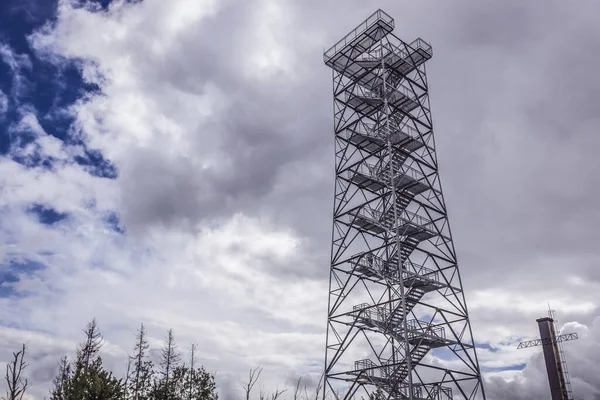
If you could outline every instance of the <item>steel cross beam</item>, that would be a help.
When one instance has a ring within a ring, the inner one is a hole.
[[[551,338],[545,338],[543,339],[539,339],[528,341],[520,342],[517,348],[518,349],[528,348],[543,345],[547,345],[551,344]],[[556,343],[569,341],[578,339],[577,333],[571,333],[565,334],[556,337]]]

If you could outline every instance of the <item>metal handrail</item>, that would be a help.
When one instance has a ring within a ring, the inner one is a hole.
[[[413,94],[412,90],[404,85],[401,84],[397,87],[388,87],[385,96],[389,99],[387,100],[393,103],[399,98],[406,98],[412,101],[417,101]],[[347,92],[349,97],[353,96],[358,97],[373,99],[382,99],[383,97],[378,93],[376,93],[369,89],[356,85],[351,90]]]
[[[409,261],[405,261],[404,266],[402,273],[404,277],[412,277],[417,276],[421,278],[424,278],[430,281],[434,281],[439,283],[439,271],[430,269],[418,264],[413,263]],[[412,272],[408,267],[408,266],[412,267]]]
[[[387,223],[390,219],[387,214],[367,206],[365,206],[355,211],[353,214],[364,218],[369,219],[387,229],[392,229],[393,225],[391,226]],[[399,217],[400,220],[417,226],[423,229],[435,232],[434,225],[432,221],[411,211],[403,210]]]
[[[377,61],[381,61],[382,57],[384,59],[391,55],[396,55],[402,59],[408,58],[408,53],[399,48],[388,43],[384,43],[375,50],[370,52],[372,53],[368,55],[364,55],[361,57],[357,58],[357,61],[370,61],[372,62]],[[375,54],[380,53],[377,55],[370,55],[374,53]]]
[[[367,303],[362,303],[353,307],[353,311],[355,315],[367,318],[372,321],[384,323],[388,320],[389,316],[389,312],[385,308],[377,306],[372,306]]]
[[[369,359],[363,359],[361,360],[356,360],[355,363],[355,370],[366,370],[367,375],[374,376],[374,370],[377,366],[374,362]]]
[[[413,93],[411,89],[402,84],[397,87],[388,87],[388,93],[385,94],[388,96],[389,101],[393,102],[396,100],[392,98],[391,99],[391,95],[395,93],[399,93],[403,96],[411,100],[415,101],[415,99],[412,95]]]
[[[384,214],[380,211],[367,206],[361,208],[356,211],[355,215],[365,217],[363,218],[368,218],[373,220],[379,222],[383,215]]]
[[[425,179],[425,175],[418,170],[414,168],[405,165],[401,165],[400,168],[395,171],[395,177],[399,175],[406,175],[415,180],[416,181],[421,181]],[[386,165],[378,166],[377,178],[383,180],[387,180],[389,176],[389,168],[387,162]]]
[[[433,230],[434,225],[432,221],[422,216],[410,211],[404,210],[401,214],[399,218],[404,221],[417,225],[423,229],[427,229],[431,231],[435,231]],[[408,217],[403,216],[407,215]]]
[[[416,50],[418,49],[422,49],[429,54],[432,55],[432,46],[421,38],[417,38],[409,44],[409,46]]]
[[[425,398],[433,400],[452,399],[452,391],[450,387],[445,387],[438,384],[427,384],[423,385],[422,384],[418,385],[413,385],[413,393],[414,397],[419,398]],[[408,386],[402,389],[404,392],[408,392]]]
[[[386,140],[388,133],[388,128],[386,124],[365,123],[361,123],[355,125],[353,129],[348,129],[348,131],[382,140]],[[407,124],[401,126],[390,121],[390,136],[393,136],[399,133],[407,136],[414,140],[420,141],[422,142],[419,131]]]
[[[375,164],[371,164],[364,162],[359,164],[355,167],[353,171],[354,173],[358,173],[371,178],[376,178],[378,177],[378,173],[379,167]]]
[[[398,131],[416,140],[420,140],[420,135],[418,130],[414,128],[409,125],[405,124],[403,126],[399,126],[390,121],[390,128],[385,124],[380,125],[376,130],[378,135],[380,135],[385,138],[388,134],[388,128],[390,132],[389,134],[390,136],[394,135]],[[376,124],[372,124],[373,126]]]
[[[356,265],[363,267],[372,269],[382,274],[386,268],[397,273],[397,266],[396,259],[392,259],[391,261],[384,261],[383,258],[375,256],[367,252],[365,252],[357,258]],[[412,277],[417,276],[431,281],[440,282],[439,277],[439,271],[424,267],[423,265],[417,264],[407,260],[403,263],[402,274],[406,277]]]
[[[409,338],[422,336],[431,337],[442,339],[446,339],[445,331],[444,327],[434,325],[430,323],[424,321],[414,320],[407,320],[407,329]]]
[[[376,11],[360,24],[336,43],[324,53],[324,60],[325,62],[332,58],[338,51],[365,31],[380,20],[389,26],[393,31],[394,25],[394,19],[380,9]]]

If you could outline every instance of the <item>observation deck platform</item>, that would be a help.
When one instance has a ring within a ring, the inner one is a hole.
[[[415,97],[413,92],[407,87],[401,85],[395,88],[388,88],[386,92],[383,96],[367,89],[356,89],[346,93],[347,96],[346,101],[349,106],[359,113],[365,116],[370,116],[381,109],[384,104],[384,100],[387,100],[389,106],[397,108],[406,113],[412,111],[419,106],[419,102]]]
[[[355,360],[355,370],[348,373],[360,376],[361,383],[366,384],[371,384],[383,390],[389,394],[389,399],[398,400],[406,400],[410,398],[408,385],[403,379],[407,376],[403,372],[406,368],[404,363],[376,365],[371,359]],[[413,384],[412,393],[414,400],[452,400],[452,389],[449,387],[445,387],[438,383],[431,384]]]
[[[349,179],[359,187],[372,191],[378,191],[389,185],[391,187],[392,182],[389,167],[385,165],[372,165],[364,162],[358,165],[355,169],[348,172]],[[396,190],[405,190],[411,192],[414,196],[422,193],[430,188],[426,178],[421,172],[411,167],[400,165],[394,172],[395,176],[393,182]]]
[[[397,74],[402,75],[407,75],[433,56],[432,47],[419,37],[408,45],[398,39],[398,45],[387,39],[380,47],[381,40],[390,34],[394,28],[394,19],[382,10],[378,10],[370,16],[323,54],[324,63],[336,71],[365,87],[374,87],[381,86],[382,80],[378,70],[383,65]]]
[[[366,303],[353,306],[353,314],[357,322],[365,326],[379,329],[383,333],[388,334],[401,341],[406,336],[410,344],[417,346],[424,346],[429,349],[447,346],[456,343],[446,338],[444,326],[435,325],[424,321],[412,320],[407,321],[406,335],[404,335],[403,313],[399,310],[391,311],[387,308],[383,306],[372,306]],[[414,306],[414,301],[407,302],[406,316]],[[410,297],[412,289],[407,295],[407,301]],[[419,291],[418,296],[422,297],[424,293]]]
[[[366,52],[376,43],[394,30],[394,19],[389,15],[380,9],[372,14],[330,48],[324,52],[323,59],[325,64],[333,69],[340,68],[349,64],[353,63],[358,56]]]
[[[357,147],[365,150],[371,153],[375,153],[386,147],[388,138],[393,146],[397,146],[410,153],[417,150],[425,145],[422,140],[417,130],[407,125],[400,127],[391,126],[388,131],[385,125],[379,126],[373,124],[359,123],[345,130],[347,140],[352,143]]]
[[[360,66],[366,69],[378,68],[383,64],[387,69],[402,75],[406,75],[425,62],[432,57],[432,47],[420,38],[418,38],[407,45],[406,51],[400,47],[388,42],[383,44],[374,55],[370,54],[356,59],[356,63]]]
[[[407,334],[409,343],[418,346],[426,346],[430,348],[435,348],[447,346],[455,343],[456,342],[446,338],[444,326],[438,326],[424,321],[414,320],[409,320],[407,323]]]
[[[439,271],[433,270],[406,260],[403,264],[401,273],[398,269],[397,257],[387,262],[382,258],[374,256],[370,253],[364,253],[355,260],[357,261],[352,262],[355,266],[355,273],[371,278],[383,278],[395,283],[400,283],[401,279],[406,288],[418,288],[425,293],[445,288],[447,285],[440,280]]]
[[[380,234],[386,231],[395,229],[394,216],[391,210],[385,213],[383,213],[368,206],[364,207],[349,213],[349,222],[358,228]],[[426,240],[437,235],[434,223],[428,219],[415,213],[405,210],[398,215],[398,222],[397,227],[401,236],[409,237],[418,241]]]

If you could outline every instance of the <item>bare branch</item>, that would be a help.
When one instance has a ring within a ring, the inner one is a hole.
[[[250,395],[253,388],[257,382],[259,378],[262,371],[262,367],[257,367],[253,369],[250,369],[249,373],[249,377],[248,384],[243,386],[244,389],[246,394],[246,400],[250,400]],[[262,395],[262,390],[261,392],[261,397]]]
[[[315,395],[314,400],[318,400],[319,398],[319,396],[323,388],[324,377],[324,373],[322,373],[319,379],[317,386],[315,390]],[[325,400],[325,395],[323,395],[323,400]]]
[[[272,394],[270,398],[270,400],[277,400],[281,395],[287,391],[287,389],[282,390],[276,389],[275,393]]]
[[[24,343],[21,350],[13,354],[13,361],[7,364],[5,378],[7,385],[6,400],[21,400],[23,397],[25,392],[28,387],[28,380],[22,376],[24,371],[28,365],[24,360],[26,350],[26,346]]]
[[[293,400],[298,400],[300,388],[300,386],[302,378],[300,377],[297,382],[294,393],[293,398]]]

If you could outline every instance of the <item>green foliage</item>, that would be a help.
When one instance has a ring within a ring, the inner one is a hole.
[[[195,369],[188,369],[183,367],[185,370],[184,379],[184,393],[181,398],[185,400],[217,400],[218,396],[216,390],[216,383],[213,375],[209,373],[202,367]]]
[[[103,367],[99,352],[103,342],[97,323],[94,319],[84,330],[85,338],[78,348],[76,359],[72,364],[65,356],[60,360],[58,374],[54,379],[50,400],[218,400],[214,375],[207,372],[202,366],[196,367],[195,353],[196,347],[192,346],[190,366],[182,365],[172,331],[169,330],[161,356],[159,369],[155,370],[152,361],[148,358],[149,345],[143,324],[137,332],[134,353],[130,358],[132,369],[128,372],[127,384]]]
[[[51,400],[120,400],[125,399],[125,388],[121,380],[114,377],[112,373],[104,369],[101,358],[98,354],[102,344],[102,338],[95,320],[93,320],[84,331],[86,338],[79,346],[74,369],[65,356],[59,364],[59,372],[54,381],[54,386],[51,392]]]
[[[149,400],[152,392],[152,384],[154,375],[153,364],[148,358],[149,345],[146,336],[146,332],[143,324],[142,324],[136,336],[136,343],[134,349],[134,355],[130,359],[133,363],[133,368],[128,377],[128,389],[131,400]]]

